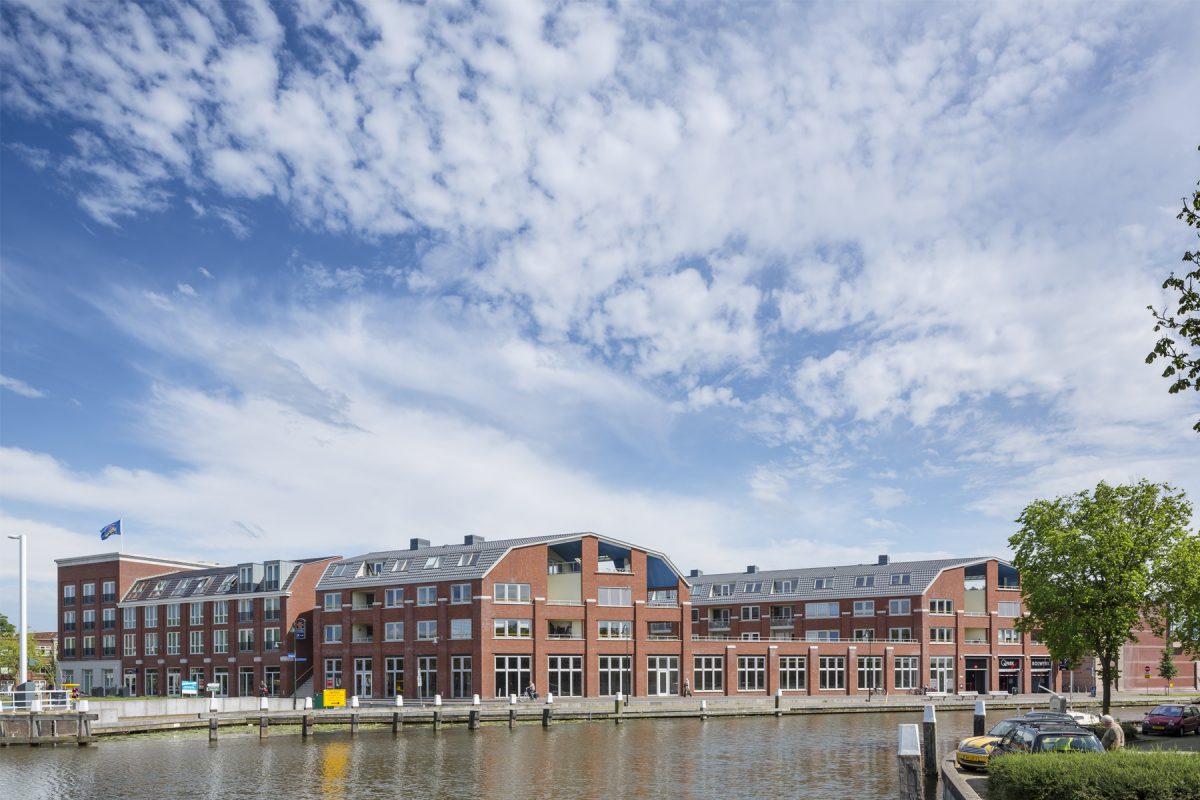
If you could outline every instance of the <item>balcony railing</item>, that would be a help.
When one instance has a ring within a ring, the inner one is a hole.
[[[675,634],[649,634],[647,639],[651,641],[679,641],[680,637]]]
[[[557,574],[564,574],[577,573],[581,572],[581,564],[578,562],[556,562],[548,565],[548,574],[554,575]]]
[[[677,608],[678,604],[677,600],[671,599],[650,599],[646,603],[647,607],[656,608]]]
[[[106,593],[102,595],[102,602],[109,603],[116,601],[116,597],[115,593]]]
[[[76,654],[76,648],[64,648],[63,653],[63,658],[74,658]]]
[[[756,640],[743,640],[738,637],[717,635],[709,635],[705,636],[699,635],[692,635],[692,641],[761,641],[774,642],[799,641],[790,635],[786,636],[775,636],[761,637]]]
[[[1019,591],[1020,587],[1019,583],[1002,582],[997,584],[997,588],[1003,590]]]
[[[94,647],[92,648],[83,648],[83,657],[94,657],[96,652]]]
[[[985,645],[989,643],[987,638],[967,638],[963,640],[965,644],[981,644]]]
[[[974,617],[985,617],[989,616],[987,612],[971,611],[967,611],[963,613],[965,616]]]
[[[770,624],[772,628],[781,627],[792,627],[794,624],[794,617],[770,617]]]
[[[82,597],[82,604],[94,604],[96,596],[95,594],[83,594]]]
[[[716,620],[709,619],[709,630],[729,630],[731,626],[729,619],[722,620],[718,619]]]
[[[102,653],[103,657],[115,657],[117,652],[115,647],[111,648],[103,648]]]
[[[70,632],[76,630],[76,623],[72,622],[68,623],[63,623],[63,628],[62,628],[64,632]]]
[[[354,635],[352,639],[352,643],[356,644],[367,643],[373,643],[373,635]]]
[[[246,623],[254,621],[254,615],[253,611],[246,612],[238,611],[237,618],[238,623]],[[178,622],[173,624],[178,624]]]
[[[551,633],[546,636],[551,640],[582,640],[583,638],[582,634],[568,633]]]

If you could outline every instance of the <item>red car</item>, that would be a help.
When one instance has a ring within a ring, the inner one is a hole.
[[[1179,737],[1191,731],[1200,734],[1200,708],[1192,705],[1170,704],[1161,704],[1145,715],[1142,725],[1142,733],[1146,735],[1153,733],[1170,733]]]

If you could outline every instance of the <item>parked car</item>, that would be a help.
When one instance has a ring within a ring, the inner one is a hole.
[[[1089,752],[1103,752],[1103,747],[1098,737],[1092,732],[1071,724],[1041,724],[1034,722],[1023,721],[1007,733],[994,745],[990,754],[990,760],[1015,753],[1033,753],[1056,752],[1074,753]]]
[[[1147,735],[1154,733],[1170,733],[1177,736],[1181,736],[1190,731],[1200,734],[1200,708],[1193,705],[1171,704],[1163,704],[1157,706],[1145,715],[1142,725],[1142,734]]]
[[[1020,725],[1032,727],[1075,727],[1075,722],[1070,715],[1054,712],[1030,712],[1022,717],[1007,718],[995,724],[986,735],[969,737],[961,741],[956,751],[956,761],[959,766],[966,769],[985,769],[992,750],[1002,737]]]

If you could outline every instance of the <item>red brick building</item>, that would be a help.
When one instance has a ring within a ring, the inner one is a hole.
[[[694,641],[691,690],[724,694],[754,694],[853,695],[871,691],[908,692],[923,686],[941,692],[1028,692],[1054,683],[1048,649],[1016,631],[1013,623],[1023,614],[1017,573],[1009,564],[994,557],[896,563],[881,555],[878,564],[765,571],[752,566],[743,573],[691,575]]]
[[[342,687],[361,697],[472,697],[496,698],[521,693],[532,682],[539,693],[560,696],[595,696],[617,694],[678,694],[680,665],[690,659],[688,584],[665,555],[591,533],[490,542],[468,535],[461,545],[432,546],[425,540],[413,539],[408,550],[369,553],[329,565],[318,585],[316,689]]]

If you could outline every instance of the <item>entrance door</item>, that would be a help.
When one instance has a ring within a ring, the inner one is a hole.
[[[167,670],[167,696],[174,697],[180,695],[180,686],[181,674],[179,669],[171,668]]]
[[[648,658],[647,673],[649,695],[678,695],[678,656],[653,656]]]
[[[964,690],[972,692],[976,692],[980,694],[987,694],[989,690],[988,673],[988,657],[969,657],[965,659],[964,682]]]
[[[128,671],[123,676],[123,686],[127,695],[132,696],[136,695],[136,671]]]
[[[355,664],[354,687],[354,694],[362,698],[368,698],[372,696],[373,692],[372,667],[372,658],[355,658]]]

